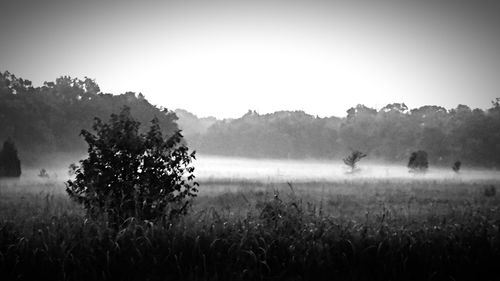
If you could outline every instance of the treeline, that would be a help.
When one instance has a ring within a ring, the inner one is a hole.
[[[165,134],[173,134],[178,128],[175,122],[177,118],[173,112],[152,105],[140,94],[129,92],[119,95],[102,93],[98,85],[92,80],[86,77],[84,80],[76,79],[66,76],[58,78],[55,82],[46,82],[40,87],[34,87],[30,81],[18,77],[6,71],[0,74],[0,141],[11,139],[16,145],[23,165],[37,165],[55,158],[54,154],[74,153],[83,154],[88,147],[79,134],[82,129],[90,130],[95,117],[107,120],[110,114],[119,112],[124,105],[131,108],[132,115],[143,124],[148,124],[156,115]]]
[[[85,153],[87,146],[79,135],[82,129],[90,130],[95,116],[105,120],[110,114],[119,112],[124,105],[130,106],[133,117],[143,124],[148,124],[156,115],[165,134],[173,134],[180,126],[190,147],[203,154],[266,158],[286,158],[301,159],[305,158],[342,159],[353,149],[368,154],[369,158],[390,161],[407,161],[412,151],[422,150],[427,151],[431,165],[449,165],[459,159],[464,165],[500,167],[500,98],[495,100],[489,110],[472,109],[464,104],[450,110],[437,106],[424,106],[413,110],[400,103],[390,104],[379,110],[360,105],[349,109],[345,118],[330,117],[322,118],[299,111],[281,111],[263,115],[251,110],[240,118],[235,119],[217,120],[213,117],[200,118],[184,110],[169,111],[150,104],[143,95],[130,92],[119,95],[103,93],[93,79],[80,80],[65,76],[59,78],[54,82],[46,82],[40,87],[33,87],[30,81],[19,78],[8,72],[0,73],[0,142],[10,139],[15,143],[23,164],[33,164],[53,157],[51,153]]]
[[[440,165],[451,165],[452,161],[461,160],[465,165],[500,167],[500,99],[496,99],[488,110],[472,109],[465,105],[460,105],[450,110],[437,106],[425,106],[411,110],[404,104],[396,103],[390,104],[379,110],[360,105],[348,110],[345,118],[330,117],[326,118],[315,117],[300,111],[283,111],[261,115],[252,110],[239,119],[218,121],[208,128],[204,134],[188,138],[199,152],[209,154],[255,157],[342,159],[350,150],[359,150],[368,154],[370,158],[391,161],[407,161],[412,151],[423,150],[428,153],[431,164]]]
[[[282,111],[264,115],[260,115],[254,111],[250,111],[239,119],[218,121],[208,128],[204,134],[194,138],[187,134],[187,140],[202,153],[211,154],[250,157],[293,158],[331,158],[339,155],[337,140],[341,119],[335,117],[325,118],[316,118],[301,111],[294,112]]]

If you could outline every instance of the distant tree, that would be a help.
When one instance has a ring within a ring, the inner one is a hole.
[[[170,137],[164,138],[161,132],[158,119],[152,119],[150,130],[145,134],[139,133],[140,123],[131,117],[129,108],[125,107],[119,115],[112,114],[109,123],[104,123],[97,117],[93,127],[97,134],[95,135],[83,129],[81,133],[88,144],[88,158],[80,161],[80,167],[73,167],[76,178],[67,182],[67,192],[72,199],[84,205],[88,215],[95,217],[105,215],[109,221],[116,225],[128,218],[133,217],[143,220],[154,220],[186,212],[189,202],[188,198],[195,196],[197,191],[193,173],[194,168],[190,165],[195,156],[194,152],[189,155],[188,148],[182,143],[182,136],[179,130]]]
[[[356,150],[353,150],[350,155],[343,159],[344,163],[348,166],[350,167],[350,172],[354,172],[356,169],[356,163],[360,161],[363,158],[367,156],[366,154],[360,151]]]
[[[461,161],[457,160],[456,163],[455,161],[452,167],[452,170],[457,173],[458,173],[461,167]]]
[[[38,177],[43,178],[48,178],[50,177],[46,170],[47,169],[42,168],[39,172]]]
[[[408,167],[410,170],[410,172],[423,172],[427,171],[429,165],[427,152],[426,152],[422,150],[418,150],[420,151],[413,152],[409,158]]]
[[[0,177],[20,177],[21,171],[20,161],[17,154],[17,150],[14,143],[9,139],[4,142],[2,150],[0,152]]]

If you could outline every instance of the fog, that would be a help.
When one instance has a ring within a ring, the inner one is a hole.
[[[292,181],[296,182],[315,181],[344,181],[361,179],[366,180],[395,180],[399,179],[410,180],[421,180],[437,181],[441,180],[463,182],[500,181],[500,170],[472,168],[465,166],[457,173],[453,172],[451,168],[433,166],[431,162],[427,173],[410,173],[405,163],[385,163],[366,161],[361,161],[357,163],[358,171],[354,173],[349,173],[349,168],[341,161],[314,160],[258,159],[204,155],[198,155],[194,161],[195,173],[198,181],[229,180],[241,180],[269,182],[283,182]],[[68,171],[69,164],[78,161],[66,162],[67,158],[56,165],[25,168],[21,177],[21,181],[40,181],[38,174],[43,167],[51,177],[45,180],[63,182],[69,178]]]
[[[310,160],[286,160],[264,159],[255,159],[201,155],[197,157],[195,164],[197,179],[238,179],[272,181],[334,181],[354,179],[401,179],[438,180],[473,181],[494,180],[500,180],[500,172],[496,170],[480,169],[463,167],[459,173],[453,172],[451,168],[437,167],[433,167],[431,163],[428,171],[424,174],[409,173],[406,163],[394,164],[380,163],[365,161],[358,162],[359,171],[350,174],[348,168],[342,161]]]

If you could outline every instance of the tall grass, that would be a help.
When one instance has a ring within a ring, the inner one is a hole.
[[[0,277],[4,280],[269,280],[497,280],[500,276],[500,199],[496,196],[484,196],[483,189],[486,183],[413,182],[389,181],[310,182],[298,184],[226,181],[222,182],[211,181],[202,184],[202,192],[193,204],[192,212],[179,220],[154,223],[129,219],[117,231],[107,226],[105,222],[86,219],[81,209],[68,200],[61,191],[62,185],[49,182],[35,186],[28,186],[21,183],[0,186]]]

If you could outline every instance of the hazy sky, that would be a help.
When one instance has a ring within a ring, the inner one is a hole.
[[[489,107],[493,99],[500,96],[500,5],[492,1],[431,0],[337,1],[155,1],[11,0],[0,4],[0,71],[8,70],[39,85],[63,75],[82,78],[86,76],[96,79],[102,91],[118,94],[127,91],[142,92],[152,103],[172,109],[184,108],[200,116],[239,117],[251,108],[263,113],[279,110],[301,110],[321,116],[344,116],[347,109],[359,103],[378,108],[393,102],[405,102],[410,108],[433,103],[450,108],[460,104],[483,108]]]

